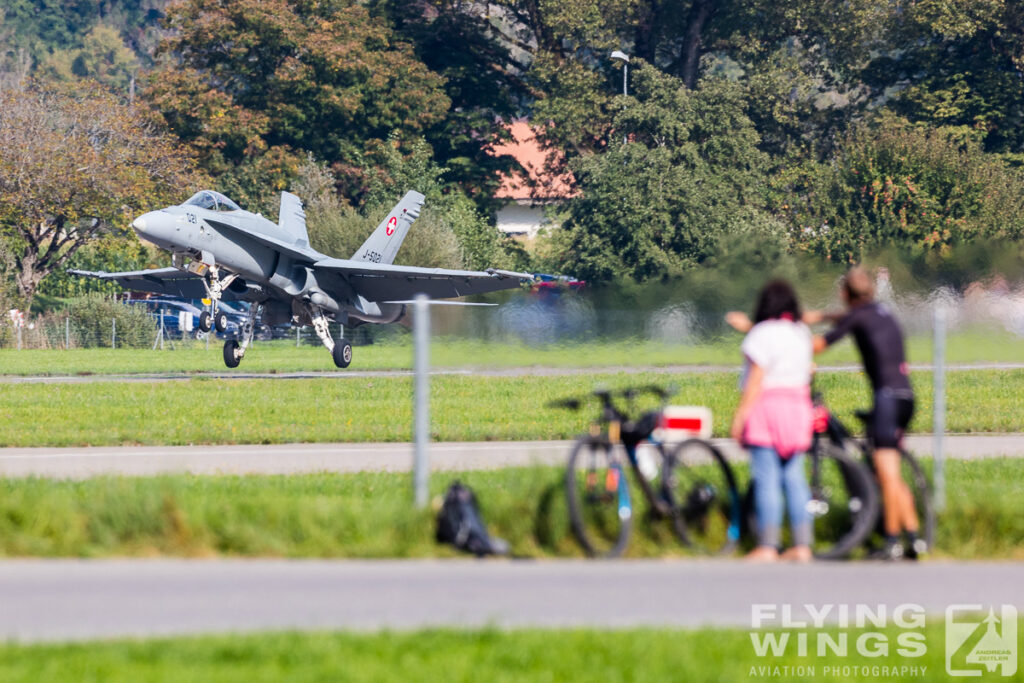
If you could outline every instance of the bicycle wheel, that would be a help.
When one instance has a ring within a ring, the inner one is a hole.
[[[807,505],[813,521],[814,540],[812,549],[817,559],[840,559],[849,556],[853,550],[862,545],[874,529],[880,510],[880,498],[877,486],[869,469],[858,460],[830,441],[820,440],[807,456],[811,497]]]
[[[739,541],[741,524],[741,503],[732,469],[719,450],[707,441],[692,438],[679,444],[672,449],[667,459],[662,481],[663,494],[673,508],[673,528],[680,541],[701,553],[724,554],[732,551]]]
[[[929,551],[934,547],[935,522],[935,512],[932,499],[931,488],[924,472],[916,458],[910,453],[901,449],[901,466],[902,476],[910,488],[913,498],[919,522],[919,538],[924,540]]]
[[[625,550],[631,533],[632,515],[628,486],[622,462],[614,453],[613,446],[603,439],[583,436],[574,443],[569,459],[565,479],[569,516],[574,535],[590,557],[617,558]]]

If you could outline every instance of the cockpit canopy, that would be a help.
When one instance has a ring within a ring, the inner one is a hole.
[[[196,193],[188,200],[183,204],[196,206],[205,209],[215,211],[236,211],[241,210],[240,207],[227,197],[217,192],[205,190]]]

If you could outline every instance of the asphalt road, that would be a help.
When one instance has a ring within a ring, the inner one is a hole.
[[[64,640],[289,629],[407,629],[441,626],[551,627],[720,626],[750,627],[752,604],[792,604],[797,615],[804,613],[802,605],[866,605],[874,612],[883,604],[890,619],[896,606],[911,603],[921,606],[927,614],[940,617],[951,604],[1010,605],[1024,611],[1024,563],[907,563],[892,565],[861,563],[821,563],[805,566],[761,566],[732,561],[334,561],[245,560],[223,561],[152,560],[17,560],[0,563],[0,637],[19,641]]]
[[[317,472],[410,471],[412,463],[412,445],[408,443],[350,444],[318,444],[53,448],[0,448],[0,477],[38,476],[61,478],[81,478],[109,474],[140,476],[180,472],[199,474],[292,474]],[[430,449],[431,469],[437,471],[485,469],[536,464],[564,465],[571,442],[561,441],[504,442],[434,443]],[[945,437],[946,457],[960,459],[1006,456],[1024,457],[1024,434],[1004,435],[958,435]],[[908,437],[907,446],[915,453],[926,457],[932,453],[933,437],[925,435]],[[732,441],[713,440],[731,459],[745,457]]]

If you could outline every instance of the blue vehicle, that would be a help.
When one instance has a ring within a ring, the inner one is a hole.
[[[188,336],[199,338],[203,335],[198,326],[198,322],[201,310],[188,302],[171,299],[134,299],[129,301],[130,304],[145,306],[160,327],[162,317],[164,333],[168,336],[182,338]],[[190,314],[192,324],[188,324],[188,318],[182,314]],[[185,329],[181,326],[184,319],[186,323]]]

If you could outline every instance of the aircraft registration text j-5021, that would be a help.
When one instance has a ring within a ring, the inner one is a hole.
[[[367,250],[363,254],[361,258],[365,261],[376,263],[380,263],[382,259],[382,256],[379,252]]]

